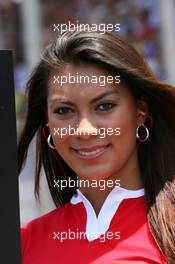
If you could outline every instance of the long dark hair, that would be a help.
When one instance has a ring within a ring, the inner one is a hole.
[[[75,32],[67,32],[57,37],[55,41],[47,47],[39,64],[34,71],[27,85],[28,101],[28,109],[26,122],[19,141],[18,150],[19,174],[26,159],[28,146],[36,133],[36,160],[35,193],[36,197],[39,198],[39,186],[41,166],[43,165],[52,197],[56,206],[66,203],[72,196],[76,192],[76,188],[72,188],[68,187],[61,191],[54,187],[54,180],[71,178],[76,179],[75,172],[66,164],[57,151],[50,149],[46,141],[49,131],[46,126],[47,120],[47,87],[48,79],[54,68],[58,70],[67,63],[92,63],[107,70],[116,75],[120,74],[121,78],[128,86],[131,90],[135,98],[138,99],[143,95],[147,98],[149,113],[154,118],[154,123],[150,131],[150,138],[146,143],[140,144],[138,149],[139,159],[139,165],[144,185],[147,208],[148,219],[151,231],[159,247],[170,264],[174,264],[175,258],[175,151],[175,91],[173,87],[167,84],[158,81],[149,68],[143,57],[130,45],[112,33],[101,34],[97,32],[73,31]]]

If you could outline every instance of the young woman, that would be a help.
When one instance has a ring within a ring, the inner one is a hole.
[[[39,199],[39,186],[41,165],[43,164],[52,198],[58,208],[30,222],[22,227],[22,256],[24,264],[57,263],[95,264],[126,263],[121,261],[155,264],[166,263],[175,264],[175,170],[175,91],[173,87],[158,81],[148,67],[144,60],[135,49],[112,33],[86,32],[75,31],[62,34],[46,50],[41,61],[33,73],[28,83],[28,112],[25,126],[19,142],[19,174],[25,161],[29,145],[36,132],[37,136],[37,149],[35,192]]]

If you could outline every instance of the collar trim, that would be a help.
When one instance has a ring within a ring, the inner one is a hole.
[[[125,189],[121,187],[116,186],[108,195],[97,217],[96,214],[90,202],[83,194],[78,188],[77,190],[77,194],[73,195],[73,196],[70,201],[71,203],[75,205],[81,202],[83,203],[86,210],[87,215],[86,230],[87,238],[90,242],[97,239],[108,230],[109,227],[111,222],[114,215],[118,209],[121,203],[124,199],[133,198],[137,198],[143,196],[144,196],[145,192],[144,189],[132,190]]]

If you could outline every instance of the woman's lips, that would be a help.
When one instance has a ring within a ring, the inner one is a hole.
[[[77,156],[78,157],[85,160],[88,160],[96,158],[100,156],[105,152],[106,152],[106,151],[110,145],[111,144],[109,144],[104,146],[98,147],[95,148],[95,147],[87,149],[74,149],[72,148],[74,152]]]

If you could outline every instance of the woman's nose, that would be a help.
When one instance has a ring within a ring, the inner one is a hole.
[[[79,123],[76,130],[76,135],[79,137],[88,138],[92,136],[93,135],[97,135],[98,131],[98,130],[87,118],[83,118]]]

